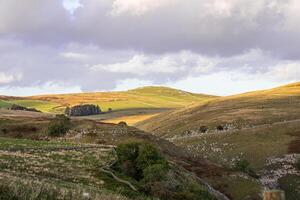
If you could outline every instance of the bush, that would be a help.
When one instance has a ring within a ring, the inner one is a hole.
[[[201,133],[206,133],[208,129],[206,126],[201,126],[199,130]]]
[[[218,125],[217,128],[218,131],[223,131],[224,129],[225,128],[221,125]]]
[[[150,165],[150,166],[145,168],[143,172],[143,181],[144,183],[151,182],[162,181],[160,180],[164,179],[166,172],[167,174],[168,169],[167,165],[163,164],[153,164],[155,165]]]
[[[158,164],[166,165],[166,161],[154,146],[146,143],[139,146],[139,154],[136,160],[137,167],[141,170],[143,170],[149,166],[153,165]]]
[[[141,174],[140,170],[139,172],[135,165],[136,159],[138,157],[139,145],[138,143],[129,143],[127,144],[122,144],[118,146],[116,150],[118,158],[118,161],[120,165],[121,171],[126,175],[134,178],[135,179],[139,179]]]
[[[243,159],[238,161],[237,161],[234,166],[234,169],[240,171],[241,171],[248,174],[248,175],[252,177],[257,178],[257,174],[255,172],[251,167],[249,162],[247,160]]]
[[[69,118],[64,115],[56,115],[56,116],[49,124],[47,132],[49,136],[56,137],[60,137],[65,135],[67,131],[71,128],[71,123]]]
[[[117,153],[119,166],[122,172],[123,173],[139,181],[145,177],[145,175],[149,177],[154,176],[150,172],[156,173],[152,170],[159,168],[163,168],[167,169],[168,165],[166,160],[153,145],[146,143],[137,143],[133,142],[135,143],[131,143],[123,144],[119,145],[116,150]]]
[[[144,193],[146,195],[163,200],[176,200],[180,199],[203,200],[209,200],[214,199],[206,189],[200,185],[191,177],[181,173],[176,167],[170,167],[165,157],[160,153],[156,147],[148,143],[143,143],[133,142],[130,143],[119,145],[116,149],[118,160],[118,164],[114,166],[114,170],[119,170],[119,173],[127,175],[135,179],[135,184],[139,186],[139,191]]]
[[[127,125],[127,123],[123,121],[122,121],[117,124],[124,127],[128,126]]]
[[[234,164],[236,165],[233,167],[237,170],[241,171],[245,171],[249,168],[250,164],[247,160],[243,159],[238,161]]]

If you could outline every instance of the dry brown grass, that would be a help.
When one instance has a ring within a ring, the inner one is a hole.
[[[276,123],[282,121],[298,119],[300,118],[300,84],[298,83],[269,90],[248,93],[226,97],[222,97],[204,102],[181,109],[160,115],[154,117],[137,124],[137,127],[142,129],[162,136],[167,135],[179,135],[188,130],[197,130],[201,126],[207,126],[213,130],[217,125],[232,124],[238,128],[246,126]]]

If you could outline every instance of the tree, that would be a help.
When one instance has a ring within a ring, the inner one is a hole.
[[[49,136],[56,137],[64,136],[66,133],[71,127],[71,122],[69,118],[64,115],[56,115],[54,119],[52,120],[51,121],[48,126],[47,132]]]
[[[116,150],[121,171],[125,174],[137,180],[141,180],[144,178],[151,179],[155,179],[156,175],[158,169],[164,169],[164,171],[167,171],[168,167],[167,161],[153,145],[148,143],[142,143],[132,142],[130,143],[122,144],[117,147]],[[160,174],[163,175],[163,173]]]
[[[70,114],[70,107],[66,107],[65,112],[64,110],[65,115],[69,116]]]

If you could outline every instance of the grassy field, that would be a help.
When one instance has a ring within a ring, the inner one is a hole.
[[[203,157],[195,157],[168,141],[161,139],[130,126],[119,125],[102,123],[91,120],[76,118],[72,120],[72,128],[64,138],[54,138],[48,141],[47,126],[53,116],[39,113],[33,113],[21,111],[6,111],[0,115],[0,163],[4,163],[0,169],[0,178],[11,181],[3,185],[14,185],[16,181],[21,182],[20,188],[11,188],[15,190],[33,191],[32,185],[47,185],[47,190],[52,190],[53,186],[63,182],[62,190],[72,194],[79,186],[85,191],[79,190],[80,192],[89,191],[93,196],[104,194],[120,196],[123,198],[139,197],[137,194],[127,194],[128,190],[121,185],[114,183],[112,179],[106,176],[98,176],[88,173],[91,170],[96,172],[102,162],[108,159],[104,156],[107,152],[102,152],[103,146],[112,147],[109,145],[117,145],[126,142],[140,142],[145,141],[153,144],[171,160],[175,164],[183,167],[188,170],[184,176],[191,177],[195,176],[189,173],[190,170],[207,181],[207,182],[228,195],[234,197],[238,195],[244,198],[243,194],[234,194],[236,186],[229,183],[238,180],[242,183],[238,186],[241,187],[256,186],[251,190],[256,190],[251,196],[254,200],[260,193],[254,188],[261,187],[254,182],[245,178],[237,176],[235,172],[227,171],[203,160]],[[81,182],[87,181],[91,176],[93,181],[84,183],[88,185],[81,186]],[[103,153],[103,159],[93,157]],[[97,181],[104,182],[108,184],[97,185]],[[184,172],[180,168],[176,174]],[[95,193],[95,186],[97,191],[102,194]],[[29,186],[22,186],[28,182]],[[61,169],[58,169],[58,165],[61,165]],[[42,171],[44,166],[46,172]],[[38,191],[43,189],[37,187]],[[54,167],[52,171],[49,167]],[[24,176],[20,175],[24,172]],[[89,156],[92,156],[89,161]]]
[[[118,181],[110,175],[102,171],[101,168],[106,168],[108,164],[115,161],[116,156],[113,152],[114,145],[129,141],[133,142],[144,141],[155,144],[163,152],[171,152],[171,154],[181,155],[173,144],[145,134],[134,128],[121,125],[98,123],[94,121],[78,119],[72,121],[72,128],[65,137],[47,139],[47,141],[42,141],[47,135],[45,129],[50,118],[34,118],[31,116],[24,121],[24,116],[15,115],[13,118],[6,119],[2,116],[0,128],[0,199],[8,200],[9,199],[76,199],[94,199],[123,200],[127,199],[144,200],[152,200],[156,199],[143,192],[142,188],[137,191],[133,190],[123,183]],[[171,169],[169,177],[172,179],[158,184],[170,186],[170,182],[174,183],[177,188],[174,192],[181,190],[188,193],[180,193],[177,195],[200,195],[198,199],[204,199],[200,197],[206,196],[206,199],[212,200],[203,185],[197,181],[194,175],[181,171],[174,162],[170,168]],[[120,178],[130,182],[137,188],[141,188],[137,181],[114,170],[114,172]],[[160,187],[156,190],[164,192]],[[22,132],[19,127],[23,127]]]
[[[172,109],[179,108],[198,102],[206,101],[215,98],[214,96],[200,94],[196,94],[170,88],[162,87],[146,87],[122,92],[106,92],[86,93],[55,95],[47,95],[19,98],[13,97],[3,97],[6,101],[0,101],[0,107],[8,108],[10,104],[16,104],[30,108],[36,108],[36,109],[46,113],[63,113],[65,108],[68,106],[72,106],[80,104],[98,104],[104,113],[110,108],[115,112],[103,115],[88,117],[89,119],[102,120],[102,119],[108,122],[117,122],[124,121],[130,124],[135,124],[135,123],[149,118],[168,109]]]
[[[8,102],[3,100],[0,100],[0,108],[8,108],[12,105]]]
[[[3,189],[10,190],[17,196],[20,191],[19,198],[44,199],[50,199],[56,197],[68,199],[85,199],[83,195],[88,195],[91,199],[128,199],[124,196],[115,192],[110,192],[106,188],[106,184],[100,176],[99,168],[107,162],[110,158],[109,154],[111,150],[111,147],[92,145],[94,146],[80,146],[76,144],[56,142],[42,142],[18,139],[14,139],[0,138],[0,199],[9,198],[10,194],[1,192]],[[126,190],[120,186],[120,193],[122,189]],[[136,194],[137,198],[140,195]]]
[[[29,108],[34,108],[40,111],[47,113],[58,113],[62,111],[62,108],[60,111],[61,105],[59,104],[47,101],[35,100],[10,100],[12,101],[7,101],[11,104],[15,104],[23,106]]]
[[[28,99],[33,100],[40,100],[52,102],[59,104],[59,105],[70,106],[87,103],[98,104],[104,112],[111,108],[114,110],[134,109],[141,108],[176,108],[185,106],[188,104],[214,98],[213,96],[198,94],[190,93],[183,91],[170,88],[162,87],[146,87],[122,92],[109,92],[87,93],[72,94],[58,95],[48,95],[28,97]]]

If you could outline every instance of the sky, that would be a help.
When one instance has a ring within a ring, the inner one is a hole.
[[[23,0],[21,5],[20,0],[0,0],[0,95],[9,95],[22,96],[40,94],[122,90],[151,85],[163,85],[193,92],[220,95],[228,95],[261,89],[270,88],[289,83],[300,81],[300,0],[191,0],[187,1],[175,0]]]

